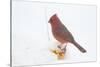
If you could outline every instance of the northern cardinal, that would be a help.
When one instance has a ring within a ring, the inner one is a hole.
[[[51,24],[52,32],[53,35],[55,39],[61,43],[61,46],[58,46],[60,49],[62,45],[63,46],[64,43],[68,43],[68,42],[73,44],[83,53],[85,53],[87,51],[75,41],[71,33],[72,32],[68,32],[70,31],[63,25],[65,24],[62,24],[62,23],[58,17],[57,14],[53,14],[55,15],[51,16],[48,22],[49,23]],[[65,52],[66,52],[66,44],[62,50]]]

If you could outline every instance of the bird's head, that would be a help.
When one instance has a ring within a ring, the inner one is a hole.
[[[53,23],[56,19],[57,21],[57,14],[55,14],[52,16],[51,17],[48,22],[49,23]]]

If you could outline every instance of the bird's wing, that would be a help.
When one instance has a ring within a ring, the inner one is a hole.
[[[64,25],[63,24],[61,25],[57,28],[56,27],[55,34],[57,34],[58,37],[70,42],[72,42],[74,39],[72,35]]]

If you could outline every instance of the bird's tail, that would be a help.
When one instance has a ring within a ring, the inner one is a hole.
[[[87,52],[86,51],[85,49],[76,42],[73,42],[74,45],[83,53]]]

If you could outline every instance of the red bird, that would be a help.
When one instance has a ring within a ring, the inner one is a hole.
[[[51,17],[49,20],[50,25],[51,23],[52,33],[55,39],[61,43],[61,45],[59,46],[58,46],[62,51],[66,52],[66,47],[65,45],[63,49],[61,49],[62,47],[61,46],[63,46],[64,43],[68,43],[68,42],[73,44],[83,53],[85,53],[87,51],[75,41],[71,33],[72,32],[68,32],[70,31],[63,25],[65,24],[62,24],[62,23],[59,18],[58,18],[56,14],[55,14],[52,16]]]

